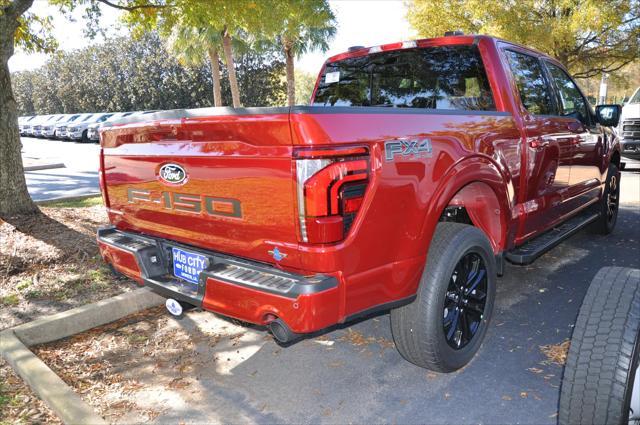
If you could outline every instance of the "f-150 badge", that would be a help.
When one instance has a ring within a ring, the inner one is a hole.
[[[431,140],[427,138],[421,139],[396,139],[385,142],[385,157],[386,161],[394,161],[399,154],[404,159],[414,159],[430,157],[432,156],[432,147]]]

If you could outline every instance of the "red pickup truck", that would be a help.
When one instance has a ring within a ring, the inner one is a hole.
[[[169,310],[179,314],[178,302],[267,327],[281,344],[375,312],[390,310],[393,336],[400,353],[413,364],[439,371],[452,371],[465,365],[480,347],[492,314],[497,280],[506,261],[525,265],[586,225],[606,234],[613,230],[618,210],[620,151],[614,131],[620,114],[620,106],[602,105],[593,110],[570,75],[556,60],[531,49],[492,37],[459,35],[354,49],[325,61],[310,106],[285,108],[219,108],[167,111],[148,115],[142,123],[131,117],[101,132],[101,186],[111,225],[98,231],[97,239],[103,258],[118,271],[167,297]]]

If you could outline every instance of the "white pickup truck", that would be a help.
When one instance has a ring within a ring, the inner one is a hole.
[[[628,158],[633,159],[640,160],[640,87],[638,87],[628,101],[623,107],[619,127],[621,150],[621,155]]]

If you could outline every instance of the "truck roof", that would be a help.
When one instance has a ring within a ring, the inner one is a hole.
[[[473,34],[467,35],[455,35],[403,41],[359,48],[355,48],[345,52],[329,57],[325,63],[331,63],[348,58],[365,56],[369,54],[418,47],[453,45],[460,45],[477,43],[481,40],[490,40],[493,42],[498,42],[507,43],[520,48],[525,49],[537,55],[553,58],[547,54],[527,46],[499,38],[494,36]]]

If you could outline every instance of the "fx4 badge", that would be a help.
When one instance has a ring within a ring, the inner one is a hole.
[[[414,159],[430,157],[432,156],[432,147],[431,140],[427,138],[421,139],[396,139],[385,142],[385,157],[386,161],[394,161],[398,155],[405,159]]]

